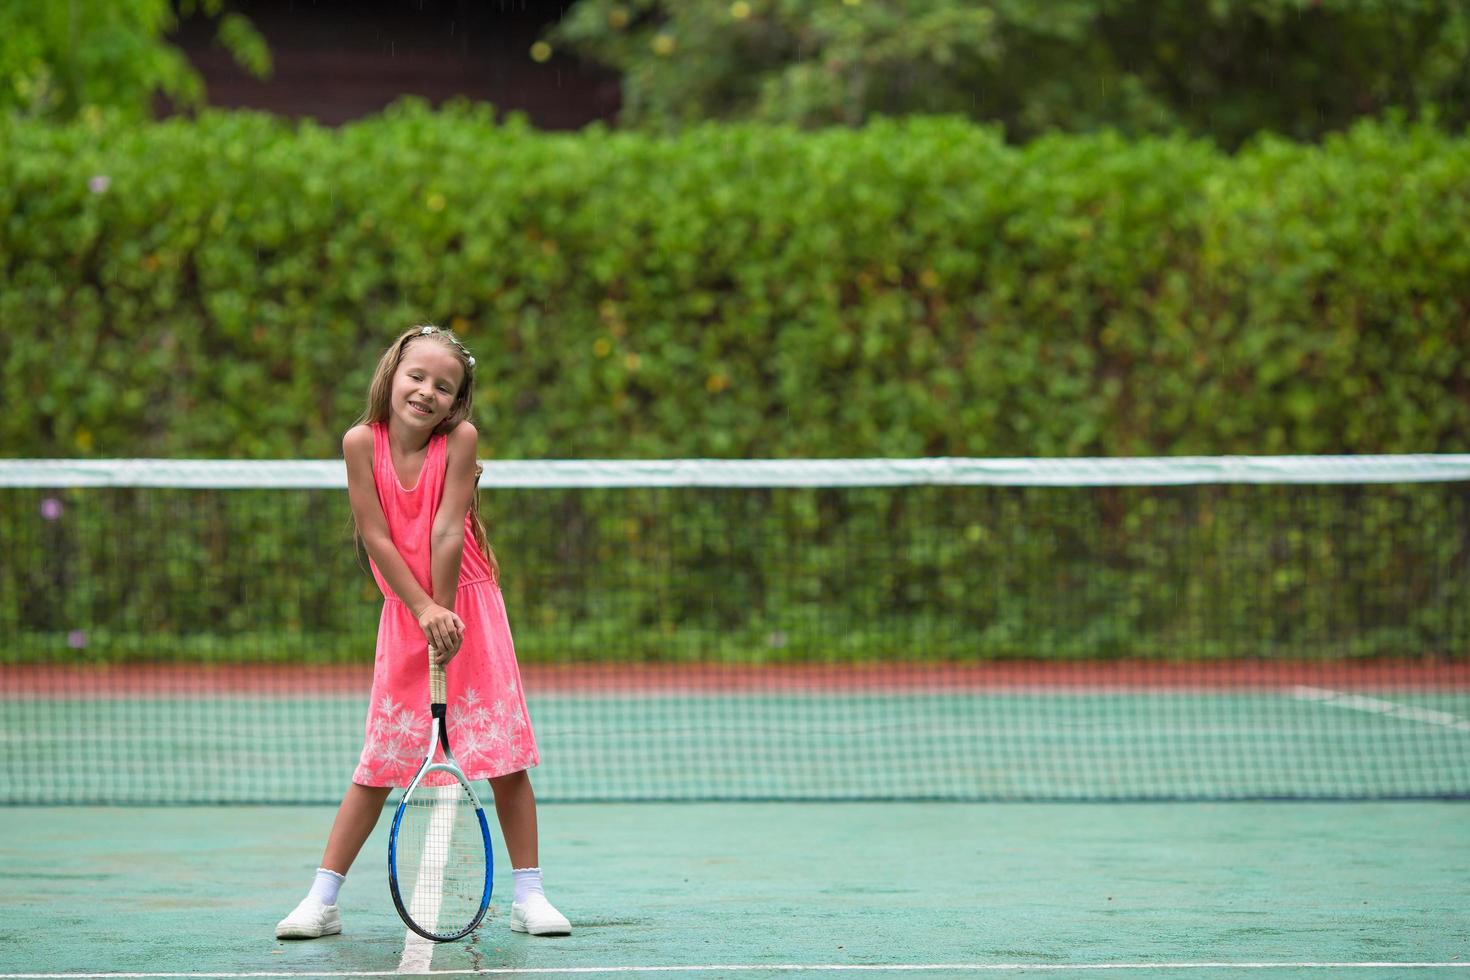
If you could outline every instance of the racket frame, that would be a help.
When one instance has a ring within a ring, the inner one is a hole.
[[[390,893],[397,911],[406,925],[418,935],[435,942],[449,942],[465,937],[480,924],[488,908],[493,880],[493,855],[488,824],[481,802],[453,755],[447,735],[445,683],[444,668],[434,661],[435,648],[430,643],[431,733],[425,758],[399,802],[390,830],[388,861]],[[442,772],[456,779],[472,802],[483,840],[485,859],[485,880],[478,910],[469,924],[456,933],[433,933],[422,928],[410,915],[400,890],[397,871],[398,833],[411,798],[423,779],[433,772]],[[434,762],[435,747],[443,747],[444,762]]]

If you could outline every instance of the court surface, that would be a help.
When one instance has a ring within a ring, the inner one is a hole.
[[[487,921],[469,941],[429,948],[408,942],[386,892],[386,813],[343,890],[344,935],[310,942],[277,942],[271,929],[308,885],[334,811],[332,807],[13,807],[0,809],[4,888],[0,890],[0,976],[382,976],[402,972],[544,976],[1170,976],[1187,977],[1470,976],[1470,806],[1452,802],[1260,803],[1127,804],[792,803],[546,804],[540,808],[548,892],[575,924],[570,938],[533,938],[508,931],[509,873],[497,833],[495,894]]]
[[[531,698],[531,711],[543,756],[536,783],[541,798],[558,801],[885,799],[982,801],[1427,798],[1463,797],[1470,774],[1470,676],[1455,675],[1453,684],[1418,690],[1342,689],[1292,682],[1253,689],[1102,689],[1094,686],[924,691],[638,691],[620,694],[565,692]],[[145,677],[143,693],[107,686],[111,672],[83,679],[101,694],[58,699],[51,687],[12,671],[8,690],[0,698],[0,801],[19,803],[334,802],[362,747],[366,680],[351,674],[351,692],[331,697],[283,697],[280,691],[208,692],[191,673],[159,697],[168,678]],[[80,751],[90,762],[84,769],[70,764]],[[317,690],[316,679],[292,689]]]

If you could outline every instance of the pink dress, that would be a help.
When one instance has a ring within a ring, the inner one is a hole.
[[[454,609],[466,625],[461,649],[446,667],[448,737],[455,755],[469,780],[498,776],[536,766],[539,757],[527,711],[501,591],[492,579],[489,564],[475,543],[467,513],[463,554]],[[367,719],[365,744],[352,782],[369,786],[407,786],[424,758],[430,733],[427,640],[414,615],[395,594],[373,562],[372,571],[385,600],[378,629],[371,705]],[[419,584],[431,593],[430,533],[445,483],[447,436],[432,435],[416,486],[403,489],[394,468],[385,424],[374,423],[374,482],[393,542]]]

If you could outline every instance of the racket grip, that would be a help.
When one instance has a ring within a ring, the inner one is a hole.
[[[430,700],[432,704],[444,704],[446,700],[446,685],[444,668],[435,661],[436,648],[432,642],[428,646],[428,652],[430,664]]]

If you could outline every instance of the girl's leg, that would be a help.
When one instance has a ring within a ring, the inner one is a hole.
[[[370,787],[352,783],[345,794],[332,827],[323,857],[310,891],[296,908],[276,925],[276,938],[308,939],[340,933],[342,928],[340,912],[336,904],[336,894],[348,870],[374,828],[390,789],[385,787]]]
[[[533,868],[539,866],[536,805],[529,774],[523,770],[491,779],[490,783],[494,795],[496,811],[513,868]]]
[[[565,935],[571,932],[570,922],[545,897],[539,865],[536,803],[528,772],[520,771],[490,780],[499,821],[510,857],[515,883],[515,893],[511,905],[510,927],[514,931],[540,935]]]
[[[375,826],[391,788],[387,787],[370,787],[353,783],[345,794],[329,836],[322,860],[321,867],[345,876]]]

